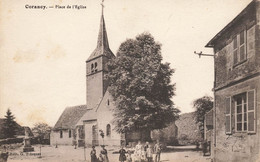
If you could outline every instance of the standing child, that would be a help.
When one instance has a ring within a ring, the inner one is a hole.
[[[146,150],[146,158],[148,162],[152,162],[153,160],[153,150],[151,146],[152,145],[148,145],[148,148]]]
[[[91,162],[97,162],[96,152],[95,147],[96,146],[92,146],[92,149],[90,153],[91,158]]]
[[[100,146],[102,147],[102,151],[101,149],[100,153],[103,159],[103,162],[109,162],[108,155],[107,154],[107,150],[106,150],[104,145]]]
[[[162,147],[158,139],[157,142],[154,147],[154,151],[156,155],[155,158],[155,162],[160,162],[160,158],[161,150]]]
[[[141,141],[138,141],[138,143],[135,147],[135,152],[134,153],[135,157],[135,161],[140,162],[141,162],[142,152],[143,146],[142,148]]]
[[[120,162],[124,162],[126,159],[126,154],[125,156],[126,151],[123,147],[122,145],[121,148],[119,151],[120,157],[119,155],[119,160]]]
[[[131,151],[129,149],[128,152],[126,156],[126,161],[128,162],[132,162]]]

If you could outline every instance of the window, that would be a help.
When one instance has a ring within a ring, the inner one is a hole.
[[[95,72],[94,71],[94,64],[92,62],[91,67],[91,73]]]
[[[110,103],[109,98],[107,101],[107,104],[109,107]]]
[[[106,134],[109,138],[111,135],[111,128],[110,124],[107,124],[106,130]]]
[[[235,103],[235,110],[236,114],[235,119],[236,124],[235,127],[237,132],[246,131],[247,131],[247,106],[246,95],[245,93],[234,97]]]
[[[236,65],[245,60],[246,60],[246,30],[244,30],[241,32],[233,38],[233,64]]]
[[[64,131],[60,130],[60,138],[63,138],[63,132]]]
[[[250,91],[242,93],[238,95],[233,96],[226,98],[225,103],[226,110],[225,113],[225,128],[226,134],[230,134],[234,133],[231,131],[240,132],[255,133],[256,128],[256,124],[255,113],[256,115],[255,105],[256,101],[255,100],[255,90],[250,90]],[[236,123],[233,123],[234,129],[232,129],[232,122]]]
[[[97,62],[95,62],[95,72],[97,72]]]
[[[71,138],[71,130],[69,130],[69,138]]]
[[[97,72],[97,62],[93,63],[91,65],[91,73]]]
[[[84,127],[83,126],[79,126],[78,129],[78,135],[80,139],[84,139],[85,135],[84,131]]]

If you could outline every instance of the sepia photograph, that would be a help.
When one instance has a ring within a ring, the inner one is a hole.
[[[36,162],[153,162],[260,162],[260,0],[100,0],[0,0],[0,162],[17,162],[21,161]]]

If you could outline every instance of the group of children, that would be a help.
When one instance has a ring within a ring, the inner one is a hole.
[[[148,143],[150,142],[146,142],[144,146],[142,145],[140,141],[139,141],[135,148],[133,156],[131,156],[131,152],[129,149],[126,153],[126,151],[122,146],[121,149],[119,151],[119,161],[122,162],[153,162],[153,159],[155,162],[159,162],[160,160],[161,149],[162,149],[161,145],[158,140],[156,144],[152,147],[153,146]],[[152,156],[155,155],[155,157]]]
[[[150,142],[146,142],[144,146],[142,145],[140,141],[139,141],[135,148],[133,156],[131,153],[131,150],[126,151],[122,145],[121,149],[119,151],[119,161],[122,162],[154,162],[152,161],[158,162],[160,161],[161,145],[158,140],[154,147],[153,147],[148,143]],[[102,145],[102,149],[98,158],[96,157],[96,153],[95,146],[92,147],[92,151],[90,152],[91,158],[91,162],[109,162],[107,154],[107,150],[106,150],[104,145]],[[153,155],[155,155],[154,159],[153,159]]]
[[[107,150],[106,150],[104,145],[100,146],[102,147],[102,150],[101,150],[98,158],[96,155],[96,151],[95,146],[92,146],[92,149],[90,153],[91,158],[91,162],[109,162],[109,160],[107,154]]]

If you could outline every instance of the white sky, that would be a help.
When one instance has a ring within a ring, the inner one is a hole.
[[[37,122],[46,122],[53,126],[58,119],[65,107],[85,104],[86,96],[85,61],[95,48],[98,34],[101,10],[100,1],[96,0],[0,0],[0,7],[0,118],[5,115],[7,108],[10,108],[19,124],[31,126]],[[183,113],[194,111],[191,104],[193,100],[207,94],[212,96],[213,80],[213,58],[209,57],[200,58],[192,53],[196,50],[212,54],[213,50],[204,48],[207,42],[249,4],[251,0],[125,0],[105,0],[105,21],[111,50],[116,54],[119,45],[128,38],[132,38],[145,31],[149,31],[162,46],[162,54],[165,61],[169,62],[176,71],[171,80],[176,83],[176,95],[173,100]],[[25,4],[34,5],[85,5],[87,9],[78,10],[62,9],[49,9],[45,10],[35,9],[25,9]]]

